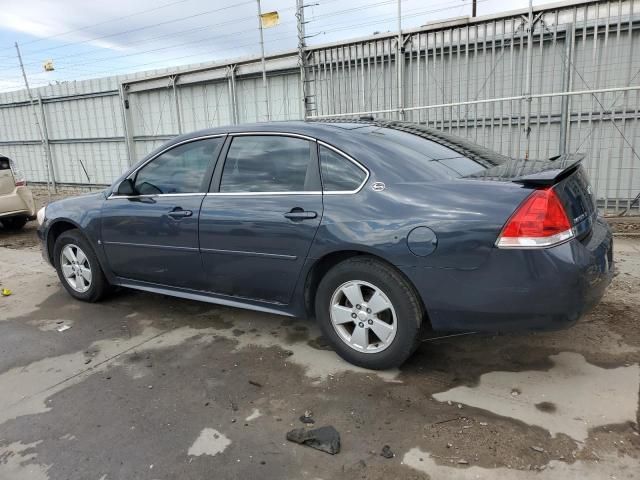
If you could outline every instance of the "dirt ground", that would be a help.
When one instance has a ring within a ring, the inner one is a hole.
[[[565,479],[640,478],[639,394],[640,388],[640,237],[617,237],[614,250],[619,273],[600,305],[573,328],[558,332],[512,335],[474,335],[426,340],[407,364],[397,371],[371,372],[348,365],[328,349],[313,322],[298,320],[131,291],[120,291],[101,304],[85,304],[70,299],[34,244],[35,227],[31,222],[20,235],[0,234],[0,287],[12,289],[13,295],[0,298],[0,479],[185,479],[198,478],[337,479]],[[309,410],[316,427],[332,425],[341,433],[342,451],[334,456],[286,441],[286,432],[305,425],[298,418]],[[385,444],[395,454],[391,459],[380,455]]]

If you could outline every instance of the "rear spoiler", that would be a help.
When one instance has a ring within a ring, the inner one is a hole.
[[[545,161],[524,161],[529,164],[534,163],[529,168],[525,167],[525,171],[531,171],[512,180],[512,182],[530,186],[537,186],[542,187],[551,186],[559,182],[573,173],[580,165],[585,156],[584,154],[566,154],[553,157]]]
[[[481,180],[485,180],[511,182],[533,187],[547,187],[555,184],[573,173],[579,166],[584,157],[584,154],[564,154],[545,160],[508,159],[498,165],[465,177]]]

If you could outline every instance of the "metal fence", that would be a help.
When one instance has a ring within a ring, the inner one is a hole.
[[[49,178],[61,183],[108,184],[131,163],[176,134],[207,127],[253,121],[370,115],[419,122],[460,135],[512,157],[547,158],[566,152],[584,152],[596,195],[603,210],[612,213],[638,213],[637,196],[640,192],[640,157],[637,152],[640,99],[640,0],[570,2],[488,17],[455,19],[410,30],[379,35],[328,45],[305,47],[302,27],[300,50],[266,58],[269,109],[267,113],[267,93],[262,83],[259,57],[134,76],[117,77],[41,89],[36,106],[30,105],[22,92],[0,95],[0,152],[14,158],[31,179],[43,182]],[[33,117],[34,110],[41,116],[46,138],[42,146]]]

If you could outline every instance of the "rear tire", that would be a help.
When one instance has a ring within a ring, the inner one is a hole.
[[[418,334],[425,313],[421,302],[412,286],[396,269],[374,258],[367,256],[357,256],[339,263],[326,273],[320,282],[315,299],[315,312],[322,332],[342,358],[355,365],[370,369],[379,370],[397,367],[406,361],[417,347]]]
[[[78,229],[64,231],[56,240],[53,253],[54,264],[60,281],[70,295],[76,299],[88,302],[97,302],[110,292],[110,286],[102,270],[96,254],[88,241]]]
[[[13,217],[7,218],[0,220],[0,221],[6,230],[14,231],[18,231],[24,227],[28,220],[27,216],[19,216],[17,217]]]

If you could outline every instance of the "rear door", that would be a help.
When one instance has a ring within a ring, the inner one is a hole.
[[[0,195],[10,194],[15,188],[15,182],[11,168],[11,163],[9,159],[5,157],[0,157]]]
[[[102,238],[105,252],[112,271],[118,276],[123,278],[182,288],[199,289],[203,287],[203,273],[198,244],[198,215],[209,184],[214,163],[224,142],[224,135],[185,142],[169,149],[145,164],[129,177],[134,181],[136,194],[129,196],[111,195],[104,203],[102,211]]]
[[[226,158],[217,164],[211,191],[203,202],[200,218],[200,245],[208,290],[215,293],[244,298],[285,304],[289,302],[302,267],[321,220],[323,205],[315,141],[300,136],[279,134],[236,134],[229,137],[226,147]]]

